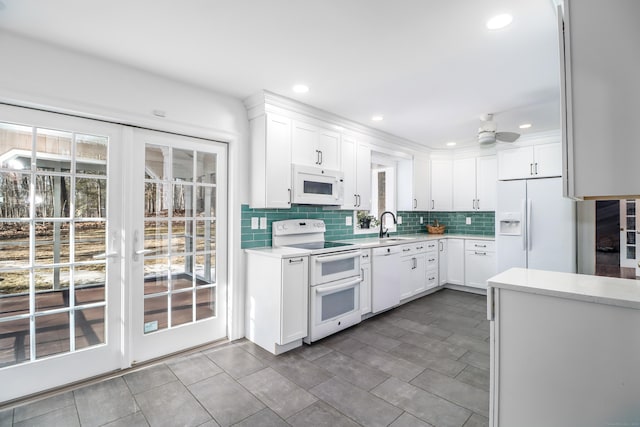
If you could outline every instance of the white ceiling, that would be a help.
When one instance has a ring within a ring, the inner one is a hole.
[[[244,99],[264,88],[367,125],[434,148],[443,148],[446,141],[457,141],[459,147],[473,143],[481,114],[494,112],[499,131],[519,131],[518,125],[529,121],[534,126],[522,134],[559,128],[559,69],[556,21],[552,0],[170,0],[120,0],[98,1],[76,0],[0,0],[0,28],[105,58]],[[515,21],[505,29],[491,32],[484,26],[489,17],[502,12],[512,13]],[[306,83],[311,90],[303,96],[292,92],[293,83]],[[373,114],[383,114],[383,122],[371,122]]]

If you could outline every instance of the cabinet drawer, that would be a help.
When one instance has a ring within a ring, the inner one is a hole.
[[[426,287],[427,289],[432,288],[438,285],[438,276],[437,272],[432,271],[428,271],[426,277]]]
[[[427,249],[427,251],[437,251],[438,249],[438,241],[429,241],[424,243]]]
[[[437,272],[438,264],[438,260],[437,253],[434,254],[428,253],[426,255],[426,269],[429,270],[436,270]]]
[[[465,240],[465,250],[472,251],[495,252],[495,241],[481,240]]]

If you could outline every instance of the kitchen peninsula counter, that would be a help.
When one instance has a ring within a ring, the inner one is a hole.
[[[640,387],[640,281],[632,280],[514,268],[490,278],[488,282],[487,300],[490,325],[490,426],[574,426],[587,427],[623,425],[640,425],[640,413],[638,406]]]

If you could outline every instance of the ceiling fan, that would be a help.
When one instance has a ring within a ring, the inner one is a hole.
[[[480,117],[481,123],[478,132],[478,142],[482,145],[489,145],[495,143],[497,141],[510,143],[514,142],[520,137],[520,133],[510,132],[497,132],[497,124],[493,120],[493,114],[485,114]]]

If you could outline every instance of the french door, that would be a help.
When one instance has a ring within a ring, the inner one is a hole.
[[[638,240],[640,236],[640,230],[638,222],[637,210],[640,206],[640,199],[620,200],[620,267],[635,268],[636,272],[636,276],[640,276],[640,246]]]
[[[214,142],[150,131],[136,130],[130,158],[136,163],[130,170],[135,171],[131,184],[133,190],[131,210],[131,278],[132,332],[131,336],[132,362],[139,362],[226,337],[226,250],[227,231],[225,210],[226,202],[227,156],[226,145]]]
[[[0,385],[0,402],[121,368],[123,364],[121,353],[122,321],[121,300],[122,232],[121,175],[118,170],[121,142],[121,127],[100,122],[0,105]]]
[[[140,362],[226,337],[227,227],[227,150],[225,144],[17,107],[0,106],[0,403],[126,367]]]

